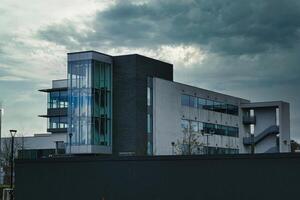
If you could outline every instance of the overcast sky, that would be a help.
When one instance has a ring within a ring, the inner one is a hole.
[[[141,0],[130,1],[96,0],[53,0],[49,1],[33,0],[0,0],[0,99],[5,110],[3,122],[3,135],[8,135],[8,130],[12,128],[25,135],[31,135],[35,133],[42,133],[46,131],[46,120],[37,118],[37,115],[46,113],[46,95],[36,90],[50,87],[52,79],[61,79],[66,78],[66,53],[71,51],[94,50],[114,55],[130,53],[143,54],[158,59],[173,63],[175,69],[174,73],[176,81],[256,101],[282,100],[291,103],[291,128],[292,138],[300,140],[300,14],[300,0],[261,0],[243,1],[221,0]]]

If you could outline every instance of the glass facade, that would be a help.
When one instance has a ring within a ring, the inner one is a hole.
[[[193,96],[182,94],[181,97],[181,105],[184,106],[188,106],[193,108],[197,108],[209,110],[222,113],[233,115],[239,115],[238,106],[233,105],[207,99],[199,98]]]
[[[78,61],[68,61],[68,97],[69,107],[68,111],[69,121],[68,133],[72,135],[72,145],[98,145],[111,146],[112,138],[112,65],[107,63],[102,62],[95,60],[82,60]]]
[[[182,119],[181,122],[181,130],[184,134],[187,132],[193,133],[193,134],[197,133],[202,134],[207,134],[207,133],[215,135],[220,135],[234,137],[238,137],[238,129],[239,128],[226,126],[207,123],[200,122],[189,120]],[[229,148],[215,147],[199,146],[196,151],[195,154],[237,154],[239,153],[239,149]]]
[[[67,117],[63,116],[58,116],[60,117],[52,117],[48,118],[48,129],[64,128],[68,128],[68,124]]]
[[[181,122],[182,131],[190,131],[193,133],[210,134],[227,136],[232,137],[239,137],[239,129],[236,127],[227,126],[209,123],[195,121],[182,119]]]
[[[48,108],[67,108],[68,106],[68,92],[66,91],[54,91],[49,93],[48,94]]]

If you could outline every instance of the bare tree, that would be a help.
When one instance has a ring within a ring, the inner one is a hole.
[[[204,144],[199,141],[200,135],[198,132],[193,132],[188,129],[189,128],[184,128],[183,131],[183,137],[176,142],[174,146],[175,148],[175,153],[178,155],[186,155],[199,154],[199,151],[203,149]]]
[[[0,162],[0,166],[3,170],[4,172],[3,180],[4,184],[10,184],[10,179],[11,175],[10,171],[11,163],[11,138],[2,138],[2,149],[0,157],[1,158]],[[13,150],[14,148],[14,153],[13,157],[16,158],[17,156],[18,150],[21,149],[21,141],[19,140],[15,140]]]

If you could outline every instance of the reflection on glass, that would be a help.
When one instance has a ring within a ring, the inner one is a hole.
[[[79,61],[72,61],[68,63],[68,101],[69,107],[68,111],[69,121],[69,127],[68,132],[72,134],[72,144],[81,145],[85,145],[89,144],[94,145],[104,145],[108,146],[111,145],[111,122],[112,118],[111,85],[111,65],[109,64],[93,60],[83,60]]]

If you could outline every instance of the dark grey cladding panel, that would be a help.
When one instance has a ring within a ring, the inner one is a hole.
[[[105,62],[108,63],[112,63],[112,57],[108,55],[104,54],[94,51],[86,51],[84,52],[80,52],[68,53],[68,61],[88,60],[92,59]]]
[[[135,123],[136,119],[136,105],[135,100],[137,97],[135,88],[136,82],[136,61],[135,56],[122,56],[120,57],[115,57],[113,65],[114,65],[113,72],[113,153],[117,154],[120,152],[130,152],[135,151],[135,137],[136,127]]]
[[[159,156],[137,157],[119,157],[81,156],[49,158],[34,161],[24,160],[16,160],[15,187],[16,200],[102,200],[118,200],[122,199],[135,200],[256,200],[299,200],[299,185],[300,175],[299,171],[300,161],[300,153],[288,154],[225,155],[195,156]]]
[[[146,57],[138,55],[127,55],[125,56],[120,56],[114,57],[113,82],[114,99],[113,106],[113,119],[113,143],[114,141],[113,150],[116,155],[120,152],[134,152],[138,155],[146,155],[147,139],[147,132],[146,134],[147,126],[147,77],[157,77],[173,81],[173,66],[170,64]]]

